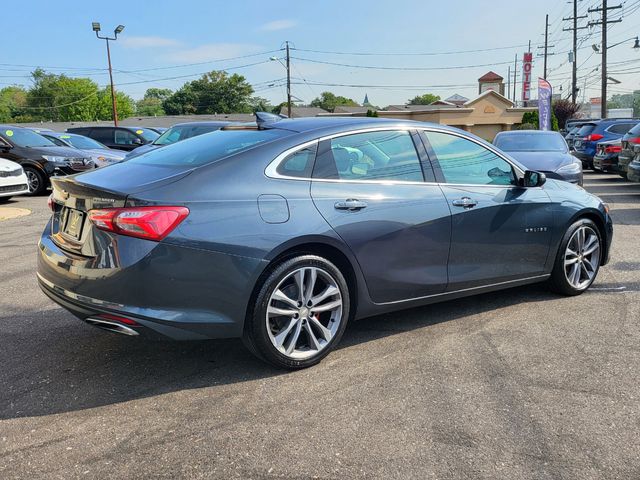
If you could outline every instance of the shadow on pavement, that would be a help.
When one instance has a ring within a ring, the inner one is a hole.
[[[0,362],[3,366],[0,375],[0,419],[47,415],[104,406],[184,390],[250,381],[289,373],[274,368],[254,358],[242,345],[240,340],[229,340],[186,342],[155,342],[118,336],[86,325],[61,309],[44,312],[32,311],[0,318],[0,324],[11,323],[24,326],[3,333]],[[350,324],[338,348],[346,348],[401,333],[516,304],[557,299],[544,285],[532,285],[433,305],[365,319]],[[481,329],[483,322],[479,321],[470,328]]]

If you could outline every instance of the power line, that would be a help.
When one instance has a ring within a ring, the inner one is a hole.
[[[290,58],[305,62],[323,64],[343,67],[364,69],[385,70],[414,71],[452,70],[457,69],[483,67],[489,67],[509,64],[512,62],[502,62],[482,64],[470,65],[446,66],[434,67],[390,67],[374,65],[361,65],[347,64],[336,62],[317,60],[299,57],[292,57]]]

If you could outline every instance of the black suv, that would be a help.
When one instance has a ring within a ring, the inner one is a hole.
[[[67,132],[86,136],[94,139],[110,148],[128,151],[130,151],[138,147],[152,142],[160,136],[156,131],[142,127],[120,127],[98,126],[92,126],[90,127],[78,127],[68,128]]]
[[[56,146],[54,143],[30,129],[6,125],[0,125],[0,156],[20,164],[23,168],[28,179],[30,195],[42,194],[50,184],[50,177],[76,173],[95,168],[94,162],[86,152],[73,148]]]

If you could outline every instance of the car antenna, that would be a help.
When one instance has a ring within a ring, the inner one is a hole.
[[[277,122],[285,118],[289,118],[286,116],[267,112],[263,112],[257,111],[259,112],[255,112],[256,120],[259,129],[265,128],[269,124]]]

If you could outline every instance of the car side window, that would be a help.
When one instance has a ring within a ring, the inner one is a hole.
[[[127,130],[115,129],[114,143],[120,145],[134,145],[137,138],[135,134]]]
[[[353,134],[332,138],[318,154],[314,167],[313,177],[319,179],[335,179],[355,181],[361,180],[370,181],[402,181],[423,182],[424,178],[419,158],[410,132],[403,130],[390,130]]]
[[[612,133],[620,134],[622,135],[626,134],[629,130],[635,126],[635,124],[631,123],[623,123],[619,124],[615,124],[611,126],[608,130]]]
[[[310,178],[316,154],[317,145],[314,145],[297,151],[291,154],[279,163],[276,170],[278,174],[285,176],[301,178]]]
[[[517,180],[512,167],[508,162],[485,147],[472,141],[452,134],[437,132],[424,132],[433,153],[437,160],[437,165],[446,183],[455,184],[488,185],[517,185]]]
[[[52,142],[57,146],[63,146],[63,147],[67,146],[63,141],[55,137],[46,135],[42,135],[46,138]]]
[[[91,130],[91,131],[89,136],[94,139],[104,144],[113,144],[113,129],[109,128],[95,128]]]

